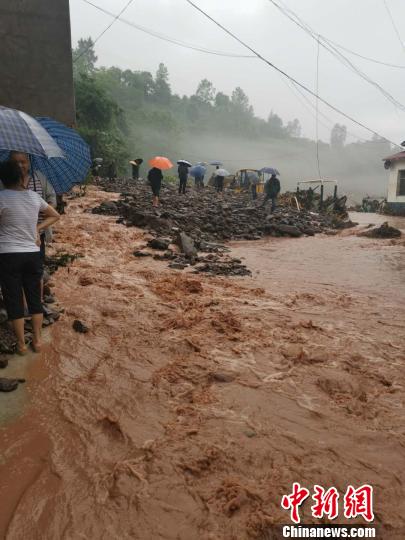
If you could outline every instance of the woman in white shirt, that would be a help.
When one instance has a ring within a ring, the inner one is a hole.
[[[39,245],[39,235],[42,230],[48,228],[60,218],[59,214],[36,193],[30,190],[25,189],[20,168],[15,163],[8,161],[0,165],[0,178],[5,188],[0,194],[0,280],[4,303],[10,320],[17,338],[17,352],[24,355],[27,351],[24,336],[24,293],[29,312],[32,317],[33,339],[32,344],[34,351],[39,352],[41,348],[41,333],[43,318],[43,309],[41,301],[41,282],[43,271]],[[40,212],[44,215],[45,219],[38,224],[38,216]]]

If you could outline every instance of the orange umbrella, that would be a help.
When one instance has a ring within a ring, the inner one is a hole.
[[[159,156],[157,156],[149,160],[149,164],[151,167],[155,167],[159,169],[164,170],[169,169],[173,167],[173,165],[169,159],[165,157]]]

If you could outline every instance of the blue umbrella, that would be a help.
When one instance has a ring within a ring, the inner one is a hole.
[[[276,175],[280,176],[280,175],[279,171],[275,168],[271,167],[264,167],[258,172],[263,173],[267,173],[272,175]]]
[[[196,177],[200,177],[204,176],[206,172],[206,168],[201,165],[195,165],[190,169],[189,174],[195,178]]]
[[[0,106],[0,151],[6,152],[8,157],[9,151],[16,151],[47,158],[62,158],[64,155],[62,150],[55,141],[52,136],[48,134],[38,121],[21,111]]]
[[[83,182],[87,175],[91,165],[91,159],[89,146],[84,141],[74,130],[56,121],[46,117],[39,117],[36,120],[39,125],[63,151],[62,157],[52,157],[49,159],[31,153],[31,161],[33,171],[39,171],[44,174],[54,188],[57,194],[67,193],[75,184]],[[0,161],[7,159],[9,152],[0,152]]]

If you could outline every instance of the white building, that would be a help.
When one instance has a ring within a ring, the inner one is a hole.
[[[403,151],[388,157],[384,158],[384,167],[390,171],[389,177],[387,199],[387,210],[391,213],[405,215],[405,151]]]

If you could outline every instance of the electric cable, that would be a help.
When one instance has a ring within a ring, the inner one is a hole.
[[[399,147],[398,144],[382,136],[377,132],[363,123],[357,120],[329,102],[325,99],[318,95],[313,91],[283,70],[267,59],[253,48],[220,23],[202,9],[191,0],[186,0],[186,2],[230,36],[254,54],[267,65],[300,87],[315,98],[317,98],[328,107],[362,128],[376,136],[383,138],[395,146]]]

